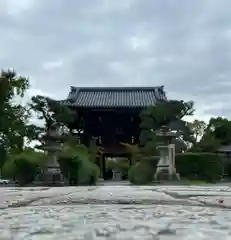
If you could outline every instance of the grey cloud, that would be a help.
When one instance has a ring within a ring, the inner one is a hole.
[[[48,93],[52,93],[59,98],[65,97],[70,85],[108,85],[112,86],[127,85],[164,85],[170,97],[182,98],[195,100],[200,111],[206,114],[219,114],[218,107],[208,108],[211,102],[219,99],[221,109],[226,109],[230,97],[228,84],[231,76],[230,67],[231,59],[231,0],[196,0],[192,1],[180,0],[151,0],[143,1],[137,0],[115,1],[99,0],[79,1],[49,0],[51,1],[40,0],[35,6],[16,16],[10,16],[5,13],[0,15],[0,32],[1,36],[0,49],[0,67],[13,67],[20,72],[30,76],[33,88]],[[62,65],[48,69],[43,67],[46,62],[56,62],[62,61]],[[229,111],[225,111],[227,116],[231,115]]]

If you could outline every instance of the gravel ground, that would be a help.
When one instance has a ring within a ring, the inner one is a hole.
[[[110,239],[129,240],[136,239],[145,240],[158,239],[162,240],[175,239],[216,239],[220,237],[225,240],[231,238],[231,188],[227,186],[142,186],[137,187],[133,186],[99,186],[95,187],[32,188],[0,188],[0,239],[30,240],[41,239],[70,239],[101,240]]]

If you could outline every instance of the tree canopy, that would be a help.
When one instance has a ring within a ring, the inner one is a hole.
[[[29,105],[31,110],[33,110],[36,114],[38,118],[38,119],[46,121],[45,122],[45,130],[50,130],[53,125],[57,125],[61,127],[63,126],[67,126],[73,121],[75,116],[73,111],[72,111],[67,107],[61,104],[57,101],[48,97],[37,95],[38,96],[33,96],[32,99],[31,103]]]
[[[231,144],[231,121],[225,118],[221,117],[216,117],[218,118],[211,118],[208,124],[203,123],[203,134],[201,138],[192,148],[193,151],[212,152],[216,151],[220,146],[225,145]]]
[[[193,102],[188,102],[174,100],[170,101],[159,103],[154,106],[150,106],[150,107],[142,111],[140,115],[141,119],[141,128],[140,143],[146,155],[152,155],[156,153],[155,147],[157,142],[158,142],[158,138],[155,131],[159,129],[163,126],[168,126],[171,131],[175,131],[178,137],[175,140],[175,144],[179,146],[179,149],[186,149],[186,142],[194,142],[193,134],[189,125],[189,124],[182,119],[186,116],[192,115],[194,111]]]
[[[29,82],[27,78],[19,76],[17,76],[15,72],[10,70],[8,71],[2,71],[0,75],[0,169],[6,160],[7,155],[13,151],[22,150],[24,143],[24,137],[26,136],[28,123],[30,116],[30,114],[26,106],[17,103],[16,98],[23,98],[26,91],[29,87]]]

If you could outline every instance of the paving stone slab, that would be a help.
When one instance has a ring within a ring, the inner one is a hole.
[[[192,239],[231,239],[231,197],[230,188],[225,186],[154,186],[128,186],[65,187],[45,188],[0,188],[0,207],[0,239],[34,240],[37,239],[63,239],[110,240],[153,239],[166,240],[171,239],[175,240]],[[223,203],[218,202],[223,199]]]

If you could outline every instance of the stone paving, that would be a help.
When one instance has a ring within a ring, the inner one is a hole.
[[[219,237],[225,240],[231,238],[231,188],[226,186],[138,186],[131,186],[126,186],[67,187],[47,188],[0,188],[0,239],[30,240],[41,239],[61,239],[104,240],[108,239],[113,240],[129,240],[136,239],[145,240],[158,239],[162,240],[175,239],[215,239]]]

